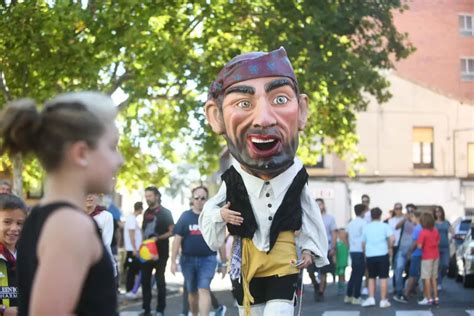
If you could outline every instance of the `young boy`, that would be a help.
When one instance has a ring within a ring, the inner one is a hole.
[[[0,287],[0,315],[16,315],[18,302],[17,292],[16,269],[16,245],[20,235],[23,224],[26,218],[26,207],[22,200],[14,195],[10,194],[0,194],[0,272],[2,275]]]
[[[338,295],[343,295],[345,291],[345,272],[348,262],[348,254],[349,256],[348,244],[347,233],[344,228],[339,228],[337,231],[336,254],[336,274],[338,277]]]
[[[418,302],[419,305],[430,305],[432,304],[437,305],[439,301],[438,297],[437,280],[439,261],[439,249],[438,249],[440,238],[439,234],[436,228],[434,228],[435,222],[433,215],[430,213],[423,213],[420,218],[420,221],[423,228],[419,236],[417,243],[417,247],[422,250],[421,273],[421,277],[424,283],[424,299]],[[434,297],[431,296],[431,287],[433,290]]]

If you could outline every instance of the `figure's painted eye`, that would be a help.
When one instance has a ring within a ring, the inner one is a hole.
[[[238,104],[239,107],[245,109],[247,109],[251,107],[251,102],[247,100],[243,100],[245,101],[240,101]]]
[[[278,96],[272,101],[276,104],[284,104],[288,102],[288,98],[284,96]]]

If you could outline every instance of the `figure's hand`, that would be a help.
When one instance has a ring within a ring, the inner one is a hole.
[[[332,257],[334,257],[336,252],[335,249],[331,249],[329,252],[329,256]]]
[[[235,211],[233,211],[229,208],[230,206],[230,202],[228,202],[220,209],[220,213],[222,218],[226,223],[234,225],[239,226],[243,223],[243,219],[240,213]]]
[[[176,261],[175,263],[172,259],[170,270],[171,268],[171,272],[174,276],[176,274],[177,270],[177,266]]]
[[[301,256],[301,259],[299,263],[296,267],[300,269],[304,269],[308,267],[312,264],[313,264],[313,257],[310,253],[304,252],[303,252]]]
[[[137,257],[138,253],[136,250],[134,250],[132,251],[133,257]]]

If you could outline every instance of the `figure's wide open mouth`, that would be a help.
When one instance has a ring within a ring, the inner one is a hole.
[[[254,152],[256,156],[261,157],[265,157],[273,155],[279,151],[281,140],[277,137],[273,135],[264,135],[254,134],[248,136],[249,146],[252,152]]]

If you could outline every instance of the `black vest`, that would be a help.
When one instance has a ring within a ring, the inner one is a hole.
[[[273,218],[270,230],[270,252],[273,247],[280,232],[285,231],[295,231],[300,229],[302,224],[302,210],[300,196],[305,184],[307,183],[308,175],[304,167],[302,167],[293,180],[282,201]],[[233,211],[240,212],[244,220],[241,226],[226,224],[231,235],[235,235],[246,238],[253,238],[254,234],[258,227],[251,205],[246,187],[240,174],[239,174],[232,165],[221,177],[226,184],[226,201],[231,202],[230,207]]]

